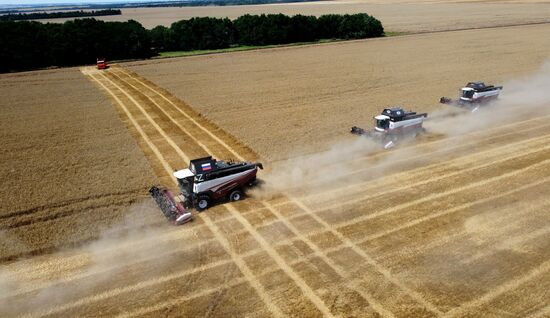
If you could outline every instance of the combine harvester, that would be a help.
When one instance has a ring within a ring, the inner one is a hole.
[[[258,168],[263,169],[263,165],[259,163],[223,161],[218,161],[210,156],[191,160],[189,168],[175,171],[173,175],[177,179],[181,194],[177,196],[173,195],[170,190],[161,187],[153,186],[149,191],[166,217],[175,224],[179,225],[188,222],[192,220],[192,215],[187,209],[195,208],[198,211],[202,211],[210,207],[212,203],[223,200],[236,201],[243,199],[245,189],[256,185],[256,179]]]
[[[386,150],[394,146],[398,141],[408,137],[416,137],[419,133],[424,132],[424,128],[422,127],[424,119],[427,117],[427,113],[417,114],[419,113],[403,110],[401,107],[385,108],[381,114],[374,117],[375,121],[375,128],[372,130],[365,130],[356,126],[351,127],[351,133],[356,135],[365,136],[374,140],[382,144]]]
[[[499,86],[487,85],[483,82],[470,82],[459,91],[459,99],[455,100],[445,97],[440,97],[440,103],[469,109],[473,112],[477,111],[480,106],[488,103],[493,100],[497,99],[500,93],[504,86]]]
[[[96,63],[98,71],[99,70],[103,70],[108,68],[109,67],[105,58],[97,58]]]

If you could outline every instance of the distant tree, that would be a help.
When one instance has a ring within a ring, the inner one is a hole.
[[[260,16],[256,15],[245,14],[245,15],[239,17],[235,20],[233,22],[236,31],[237,39],[237,43],[244,45],[264,45],[263,41],[264,39],[262,22],[265,18],[265,15]]]
[[[326,39],[337,38],[339,29],[343,19],[343,15],[332,14],[324,15],[320,16],[317,20],[317,37],[320,39]]]
[[[120,59],[147,58],[152,56],[150,35],[148,31],[136,21],[131,20],[127,22],[106,22],[93,19],[82,19],[78,20],[68,21],[63,24],[50,23],[44,24],[37,22],[25,21],[11,22],[0,22],[0,72],[19,70],[25,70],[51,66],[67,66],[87,64],[94,62],[97,57],[106,57],[110,59]]]
[[[177,49],[174,42],[174,37],[171,29],[164,26],[157,26],[150,31],[151,41],[152,47],[156,52],[163,51],[171,51]]]
[[[307,42],[314,41],[319,39],[318,34],[318,23],[317,18],[313,16],[296,15],[290,18],[290,32],[288,40],[289,43],[296,42]]]
[[[341,22],[337,33],[339,38],[348,39],[354,39],[372,37],[378,36],[382,36],[384,31],[380,22],[374,18],[365,13],[358,13],[360,14],[347,15],[349,14],[344,15]]]
[[[111,60],[143,58],[151,57],[154,52],[170,50],[198,50],[227,48],[236,45],[252,45],[256,46],[311,41],[334,38],[351,39],[384,36],[384,30],[381,22],[368,14],[362,13],[350,15],[324,15],[318,18],[312,16],[296,15],[291,17],[281,14],[244,15],[234,20],[206,17],[194,18],[173,23],[170,28],[159,26],[147,31],[140,23],[133,20],[125,22],[104,22],[92,18],[72,20],[61,24],[26,21],[0,21],[0,72],[32,69],[51,66],[68,66],[92,63],[98,57],[105,57]]]
[[[183,50],[194,50],[213,49],[228,48],[234,41],[234,30],[232,22],[227,18],[221,19],[206,17],[192,18],[188,20],[183,20],[173,23],[170,28],[173,35],[175,49]]]

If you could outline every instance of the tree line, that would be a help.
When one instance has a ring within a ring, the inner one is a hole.
[[[311,42],[323,39],[357,39],[384,36],[384,30],[381,22],[375,18],[365,13],[339,15],[331,14],[318,17],[312,16],[296,15],[291,17],[281,14],[244,15],[234,20],[208,17],[194,18],[173,23],[171,27],[157,26],[150,31],[152,44],[155,49],[161,51],[182,51],[226,48],[241,45],[257,46],[303,42]]]
[[[0,72],[27,70],[52,66],[73,66],[93,63],[97,57],[105,57],[109,60],[134,59],[149,58],[163,51],[182,51],[226,48],[245,45],[256,46],[302,42],[311,42],[323,39],[355,39],[384,36],[384,30],[380,21],[365,13],[349,15],[324,15],[319,17],[298,15],[292,17],[280,14],[262,15],[245,15],[236,19],[203,17],[175,22],[169,27],[158,26],[149,31],[133,19],[126,22],[106,22],[93,19],[79,19],[66,22],[62,24],[31,21],[0,21]]]
[[[0,22],[0,72],[23,70],[28,70],[52,66],[73,66],[94,63],[97,57],[106,57],[110,59],[131,59],[148,58],[153,55],[149,32],[138,22],[131,20],[127,22],[106,22],[93,19],[77,19],[60,24],[56,23],[48,23],[44,24],[36,21]]]
[[[30,20],[45,19],[62,18],[85,17],[101,16],[116,15],[121,15],[121,10],[117,9],[107,9],[103,10],[99,10],[85,11],[81,10],[75,11],[53,12],[19,13],[15,14],[11,13],[10,14],[0,15],[0,21],[7,21]]]

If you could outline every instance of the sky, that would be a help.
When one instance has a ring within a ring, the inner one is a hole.
[[[151,0],[0,0],[0,5],[32,5],[37,4],[41,5],[46,4],[76,4],[99,3],[114,3],[112,2],[121,3],[126,3],[133,2],[131,3],[142,2],[151,2]],[[169,0],[162,0],[165,1],[171,1]]]

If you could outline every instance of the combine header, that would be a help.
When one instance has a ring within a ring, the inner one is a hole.
[[[167,219],[173,223],[177,225],[183,224],[192,221],[192,214],[185,209],[181,203],[177,201],[173,194],[166,188],[161,188],[154,186],[149,190],[151,195],[155,200],[157,204]]]
[[[259,163],[224,161],[218,161],[210,156],[191,160],[188,168],[175,171],[173,174],[177,180],[181,193],[178,197],[174,196],[169,190],[153,186],[149,191],[159,206],[165,216],[176,224],[182,224],[191,220],[191,213],[186,210],[193,208],[199,211],[209,208],[213,202],[225,200],[234,201],[242,200],[246,188],[255,185],[258,168],[263,169],[263,165]]]
[[[374,117],[375,121],[375,128],[371,130],[365,130],[356,126],[351,127],[351,133],[356,135],[365,136],[381,143],[385,149],[391,148],[400,140],[410,136],[414,137],[425,130],[422,126],[424,120],[427,116],[427,113],[417,114],[419,113],[403,110],[401,107],[385,108],[380,115]]]
[[[493,100],[497,99],[500,93],[504,86],[499,86],[487,85],[483,82],[470,82],[459,91],[459,99],[455,100],[445,97],[440,97],[440,103],[447,104],[455,106],[468,108],[472,110],[472,112],[477,110],[481,104],[485,104]]]

